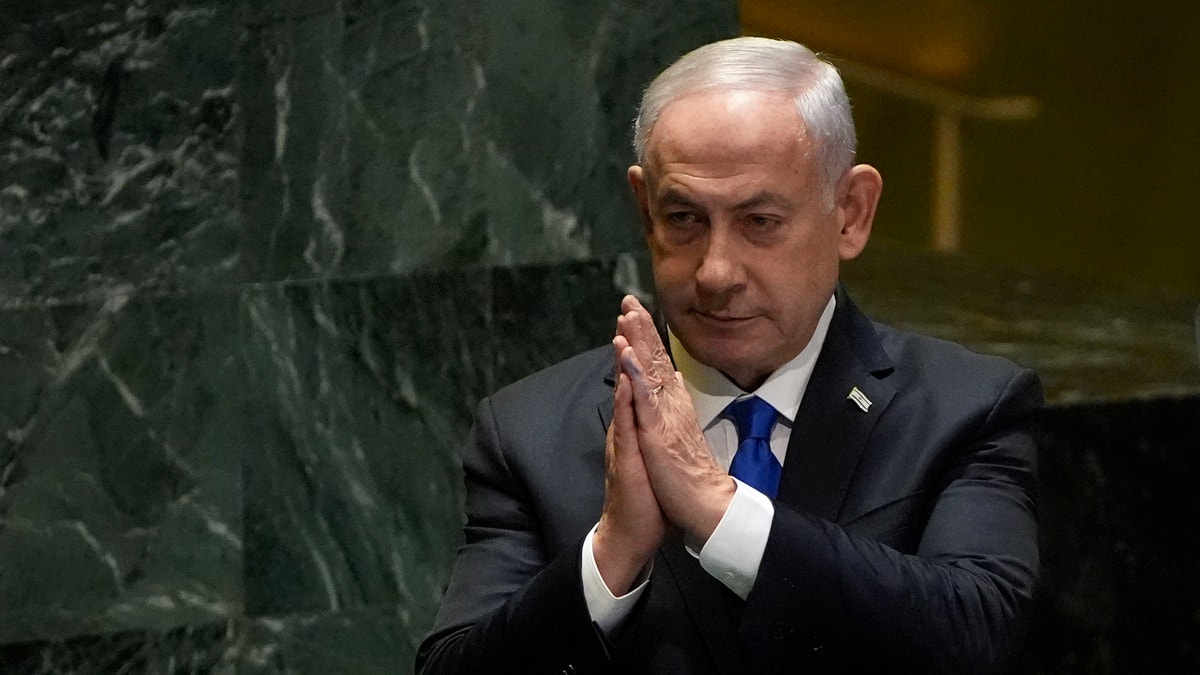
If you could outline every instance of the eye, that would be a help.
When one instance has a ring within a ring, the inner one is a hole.
[[[762,214],[754,214],[747,217],[747,224],[753,229],[759,231],[769,231],[778,227],[781,223],[781,219],[774,216]]]
[[[662,242],[675,246],[682,246],[694,241],[705,231],[706,223],[704,215],[699,211],[693,209],[679,208],[663,210],[656,230]]]
[[[693,226],[700,221],[698,214],[693,211],[681,210],[676,211],[670,211],[665,214],[665,219],[668,224],[676,228],[687,228]]]

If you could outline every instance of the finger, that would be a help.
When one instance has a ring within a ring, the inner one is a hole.
[[[629,462],[637,460],[636,454],[638,446],[634,407],[632,403],[632,385],[628,376],[622,373],[617,376],[617,383],[614,395],[614,413],[611,425],[611,458],[612,468],[619,475],[628,473]]]
[[[661,385],[674,381],[674,366],[658,332],[651,314],[634,296],[630,295],[623,300],[622,307],[625,312],[618,320],[618,333],[626,336],[637,351],[640,359],[658,380]]]
[[[654,328],[652,322],[643,321],[643,314],[631,312],[620,318],[619,324],[620,334],[635,352],[638,360],[649,376],[651,385],[655,387],[666,383],[673,379],[673,368]]]
[[[652,370],[662,383],[671,383],[674,379],[675,367],[651,318],[645,314],[641,314],[639,321],[641,325],[639,333],[643,341],[642,352],[642,358],[648,368]]]
[[[622,313],[618,319],[618,333],[623,334],[630,338],[631,343],[640,340],[650,338],[642,333],[648,328],[656,334],[651,315],[633,295],[627,295],[622,303]]]
[[[628,314],[620,314],[617,319],[617,328],[614,340],[619,339],[623,339],[627,345],[632,345],[636,331],[632,327],[632,316]]]
[[[611,473],[615,459],[614,453],[618,444],[626,442],[628,430],[632,423],[632,416],[630,400],[630,387],[627,376],[618,372],[614,389],[614,402],[613,417],[608,426],[606,437],[606,448],[608,464]]]
[[[629,347],[628,341],[624,336],[618,335],[613,338],[612,342],[615,374],[618,375],[622,372],[621,355],[624,349]]]
[[[626,313],[640,309],[645,309],[637,297],[631,294],[628,294],[623,297],[621,304],[622,312]]]
[[[641,338],[640,333],[642,329],[642,325],[639,319],[643,315],[650,315],[633,295],[626,295],[621,304],[622,313],[618,316],[618,334],[627,336],[632,345]]]
[[[657,406],[657,398],[662,383],[650,375],[643,366],[634,347],[628,347],[621,352],[620,358],[623,373],[628,375],[631,383],[633,405],[636,413],[641,411],[644,405],[653,408]],[[645,422],[641,418],[639,414],[639,420]]]
[[[617,379],[617,384],[614,396],[614,413],[613,422],[616,434],[627,434],[634,429],[634,424],[632,401],[632,389],[629,376],[624,373],[619,373]]]

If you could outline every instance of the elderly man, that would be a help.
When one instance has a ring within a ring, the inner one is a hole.
[[[466,481],[466,537],[433,631],[417,656],[421,672],[767,673],[772,672],[987,672],[1004,669],[1017,648],[1037,576],[1035,445],[1030,425],[1042,399],[1035,375],[1004,360],[869,322],[838,284],[839,264],[858,255],[868,240],[882,181],[875,168],[853,164],[854,132],[844,88],[835,70],[799,44],[741,37],[701,47],[667,69],[646,90],[634,132],[638,161],[627,173],[643,220],[668,340],[664,345],[649,312],[632,296],[624,299],[612,346],[587,352],[516,383],[483,401],[463,458]]]

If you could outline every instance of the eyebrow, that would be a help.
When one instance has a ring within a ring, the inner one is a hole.
[[[744,211],[763,206],[773,206],[784,209],[789,209],[793,208],[793,201],[775,193],[768,191],[762,191],[742,201],[735,205],[734,209],[738,211]]]
[[[764,190],[734,205],[733,209],[737,211],[745,211],[764,206],[773,206],[784,209],[792,209],[794,205],[793,201],[773,192]],[[660,196],[660,203],[686,206],[692,208],[700,208],[699,204],[682,192],[674,188],[669,188]]]
[[[699,204],[687,196],[682,192],[674,188],[669,188],[660,196],[659,203],[667,204],[682,205],[691,208],[699,208]]]

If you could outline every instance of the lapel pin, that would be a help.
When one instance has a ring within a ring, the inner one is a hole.
[[[847,398],[853,402],[860,408],[863,413],[867,412],[872,404],[872,401],[855,386],[852,389]]]

